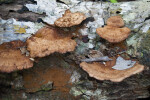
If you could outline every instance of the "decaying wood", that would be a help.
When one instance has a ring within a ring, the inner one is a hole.
[[[28,10],[25,6],[24,7],[22,3],[23,3],[25,2],[18,0],[14,0],[16,1],[12,4],[1,4],[0,7],[0,16],[1,18],[6,20],[12,18],[14,18],[18,20],[25,21],[33,21],[33,22],[37,21],[39,17],[42,17],[46,15],[44,14],[38,14],[28,11]]]

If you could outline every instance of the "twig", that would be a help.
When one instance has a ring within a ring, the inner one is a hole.
[[[95,62],[102,61],[111,61],[113,59],[111,59],[107,56],[102,56],[104,57],[92,58],[80,60],[83,62],[94,62],[97,61]]]

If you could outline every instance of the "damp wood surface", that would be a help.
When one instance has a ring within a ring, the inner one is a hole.
[[[40,92],[41,85],[42,86],[48,83],[49,82],[53,82],[53,88],[46,92],[48,92],[53,95],[53,99],[55,99],[58,95],[58,99],[59,98],[67,99],[69,96],[72,100],[72,98],[75,98],[69,94],[69,91],[72,85],[69,81],[71,76],[72,71],[72,67],[71,69],[67,68],[68,66],[67,67],[64,63],[63,65],[63,61],[62,57],[57,54],[54,54],[54,55],[44,58],[41,62],[41,60],[37,62],[37,63],[33,68],[23,72],[23,79],[24,83],[25,91],[29,93],[36,93],[38,91]],[[42,89],[41,91],[43,91]]]
[[[68,83],[70,78],[70,74],[65,72],[64,69],[60,68],[56,66],[54,66],[54,67],[46,69],[38,67],[37,68],[36,70],[31,70],[34,72],[30,73],[32,72],[24,73],[23,79],[24,77],[24,85],[27,93],[28,92],[34,92],[38,91],[39,88],[43,85],[48,83],[49,82],[53,82],[53,86],[54,86],[52,90],[53,91],[69,92],[69,88],[66,87],[69,87],[69,83]]]
[[[47,61],[46,63],[44,62],[39,61],[35,66],[33,69],[29,69],[29,70],[23,73],[24,84],[27,92],[34,92],[38,90],[36,89],[39,89],[42,85],[47,83],[49,82],[53,82],[53,84],[54,88],[51,90],[59,91],[68,92],[69,90],[68,88],[67,90],[67,85],[69,85],[69,81],[71,73],[70,71],[70,73],[66,72],[65,68],[62,68],[61,64],[59,63],[57,63],[57,59],[62,59],[57,56],[55,59],[51,59],[55,56],[50,56],[52,57],[48,57],[46,58],[53,62],[50,62],[47,66]]]

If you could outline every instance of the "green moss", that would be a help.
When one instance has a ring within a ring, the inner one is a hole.
[[[132,33],[128,39],[127,40],[126,39],[128,48],[127,53],[133,57],[135,57],[139,59],[141,61],[139,62],[145,65],[150,66],[150,61],[149,56],[150,58],[150,51],[149,53],[150,49],[150,29],[146,32],[148,33],[144,33],[141,31],[139,31],[135,33]]]
[[[108,0],[112,3],[117,3],[117,0]]]
[[[40,90],[48,91],[52,89],[52,85],[53,83],[52,82],[48,82],[47,84],[41,86]]]
[[[75,49],[76,54],[81,54],[85,53],[88,49],[88,43],[83,43],[82,40],[78,46],[77,45],[76,51]]]
[[[76,87],[72,87],[70,91],[70,95],[71,94],[76,97],[77,96],[81,95],[87,91],[88,90],[81,88],[83,87],[78,86]]]
[[[150,50],[150,32],[148,32],[144,37],[141,42],[141,46],[140,44],[141,47],[139,48],[143,51],[149,52]]]
[[[140,47],[139,47],[137,52],[139,52],[139,54],[140,62],[145,65],[150,66],[150,61],[149,56],[150,58],[150,51],[149,53],[150,49],[150,30],[148,30],[148,31],[144,36],[140,42]]]

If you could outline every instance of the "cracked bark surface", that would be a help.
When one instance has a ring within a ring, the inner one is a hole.
[[[29,21],[36,22],[40,16],[41,17],[45,16],[45,14],[38,14],[28,11],[28,7],[27,9],[24,5],[27,3],[34,3],[30,1],[33,1],[31,0],[15,0],[11,3],[7,3],[9,4],[4,3],[0,5],[0,16],[1,18],[7,20],[5,19],[14,18],[20,21]]]

